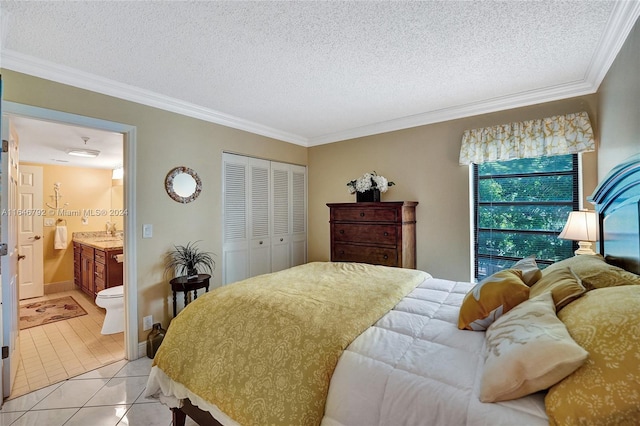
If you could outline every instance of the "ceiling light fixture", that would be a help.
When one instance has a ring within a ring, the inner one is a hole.
[[[75,149],[67,149],[66,151],[68,155],[76,156],[81,157],[88,158],[92,158],[97,157],[100,153],[101,152],[97,150],[83,149],[77,149],[73,148]]]

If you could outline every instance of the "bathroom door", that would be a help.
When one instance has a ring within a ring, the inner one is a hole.
[[[2,376],[2,392],[3,396],[9,396],[17,372],[20,354],[19,327],[18,282],[18,252],[17,229],[18,224],[16,212],[18,204],[17,186],[18,174],[18,141],[17,136],[13,130],[8,116],[2,115],[2,122],[1,184],[0,195],[0,241],[6,245],[6,253],[0,257],[2,314],[2,336],[3,354],[8,356],[3,359]]]
[[[20,165],[18,183],[19,209],[24,213],[18,216],[18,238],[20,262],[18,267],[19,287],[19,294],[20,300],[36,297],[44,296],[43,259],[43,248],[44,244],[43,231],[43,181],[43,167]],[[46,243],[52,246],[54,242],[50,241]],[[24,214],[28,212],[33,214]]]

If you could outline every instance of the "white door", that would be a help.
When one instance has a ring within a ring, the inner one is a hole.
[[[19,184],[18,188],[19,198],[19,209],[21,213],[18,217],[18,232],[19,254],[20,258],[18,274],[19,280],[19,292],[20,300],[43,296],[44,292],[43,273],[43,208],[43,167],[21,165],[19,169]]]
[[[307,200],[306,194],[307,190],[306,175],[306,167],[303,166],[291,165],[291,180],[292,184],[291,197],[291,249],[291,266],[297,266],[307,262]]]
[[[223,259],[222,272],[223,285],[245,279],[249,277],[249,256],[247,222],[248,218],[246,198],[249,191],[248,162],[246,157],[224,153],[223,158]]]
[[[272,260],[271,265],[272,272],[276,272],[291,267],[289,251],[290,253],[290,168],[288,164],[271,162],[272,192],[272,233],[271,256]]]
[[[251,277],[271,272],[271,240],[269,232],[270,226],[269,204],[270,198],[270,187],[269,183],[270,165],[270,161],[257,159],[253,158],[249,158],[250,172],[249,222],[250,244],[250,252],[249,256]]]
[[[6,245],[6,255],[0,257],[1,284],[2,290],[2,344],[8,348],[8,357],[3,360],[2,377],[2,395],[9,396],[17,372],[20,351],[18,334],[19,330],[18,280],[17,275],[18,265],[18,241],[17,237],[18,217],[15,213],[18,205],[18,139],[7,116],[2,116],[2,142],[1,165],[0,212],[0,242]]]

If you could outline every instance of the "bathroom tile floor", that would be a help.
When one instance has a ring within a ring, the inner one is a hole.
[[[0,410],[0,425],[25,426],[29,425],[66,426],[122,426],[126,425],[141,426],[168,426],[172,425],[170,409],[153,399],[145,398],[143,394],[151,367],[152,360],[146,357],[131,361],[121,360],[67,380],[43,388],[11,400],[6,401]],[[197,424],[188,418],[186,424],[190,426]]]
[[[52,299],[70,295],[87,311],[87,315],[23,330],[19,334],[21,354],[17,373],[10,397],[11,399],[65,380],[124,358],[124,332],[106,336],[100,333],[105,313],[104,309],[98,307],[80,290],[72,290],[21,301],[23,303]]]

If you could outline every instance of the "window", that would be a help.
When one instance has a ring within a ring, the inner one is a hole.
[[[499,270],[507,268],[524,257],[535,255],[537,263],[542,268],[556,261],[573,256],[574,242],[557,238],[563,227],[570,211],[579,209],[578,173],[578,154],[490,162],[473,165],[474,182],[475,254],[475,276],[479,281]]]

